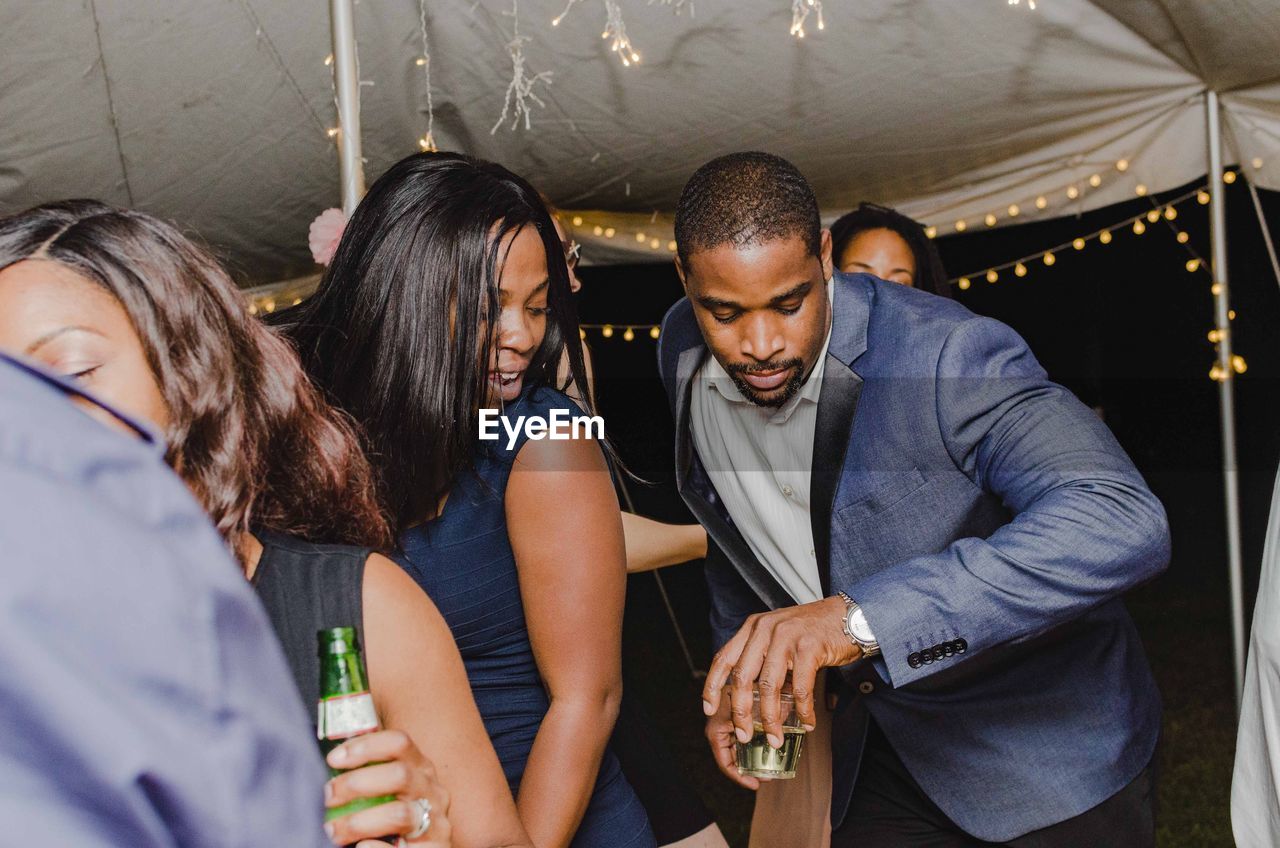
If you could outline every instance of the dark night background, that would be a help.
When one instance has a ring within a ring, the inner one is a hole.
[[[1157,197],[1143,198],[1072,218],[941,237],[937,242],[949,274],[975,272],[971,289],[954,293],[970,310],[1008,323],[1025,338],[1053,379],[1069,387],[1087,404],[1102,408],[1107,422],[1169,510],[1175,552],[1168,573],[1126,599],[1137,620],[1166,702],[1166,724],[1161,756],[1160,845],[1231,845],[1227,803],[1235,738],[1218,388],[1207,374],[1217,355],[1206,334],[1214,326],[1208,269],[1187,272],[1188,248],[1209,257],[1208,208],[1191,199],[1179,205],[1176,226],[1191,235],[1185,247],[1163,219],[1138,236],[1125,224],[1107,246],[1092,239],[1083,251],[1059,250],[1052,268],[1032,260],[1023,279],[1006,270],[995,285],[984,282],[984,270],[1100,230],[1196,187],[1194,183]],[[681,292],[671,264],[583,268],[579,308],[583,323],[611,323],[620,329],[610,340],[588,330],[597,371],[597,393],[610,437],[629,466],[653,484],[630,486],[640,512],[668,521],[691,521],[672,486],[672,423],[655,365],[655,342],[642,330],[626,343],[621,328],[656,323]],[[1226,188],[1231,295],[1235,352],[1245,357],[1249,371],[1235,380],[1247,612],[1252,610],[1274,475],[1280,454],[1280,287],[1273,274],[1244,179]],[[627,685],[671,735],[680,765],[717,816],[732,844],[744,844],[751,798],[716,774],[700,736],[699,683],[691,678],[651,575],[630,578],[625,649]],[[706,595],[697,563],[668,569],[661,573],[699,666],[708,662]],[[1261,193],[1274,238],[1280,235],[1280,194]]]

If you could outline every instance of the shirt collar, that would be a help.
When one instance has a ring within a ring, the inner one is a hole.
[[[822,348],[814,365],[800,390],[782,407],[770,413],[770,422],[781,423],[789,419],[795,408],[804,402],[817,403],[820,395],[822,378],[825,368],[825,360],[830,343],[834,322],[834,315],[831,309],[834,290],[833,280],[829,278],[826,283],[831,321]],[[703,365],[701,375],[708,390],[718,392],[724,399],[734,403],[751,404],[742,394],[730,376],[712,354]]]
[[[167,449],[163,437],[150,426],[118,410],[95,397],[74,383],[37,365],[28,359],[8,355],[0,351],[0,360],[7,362],[41,380],[65,394],[82,398],[87,402],[102,409],[137,432],[142,441],[150,446],[157,453],[163,457]]]

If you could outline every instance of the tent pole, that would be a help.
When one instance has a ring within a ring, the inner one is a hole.
[[[1222,179],[1223,170],[1221,129],[1218,94],[1210,89],[1206,94],[1206,113],[1208,144],[1208,182],[1210,195],[1211,267],[1214,283],[1215,324],[1220,336],[1218,347],[1218,366],[1222,373],[1219,388],[1223,450],[1223,469],[1225,493],[1234,677],[1237,713],[1242,699],[1245,661],[1245,646],[1238,466],[1235,434],[1234,375],[1229,314],[1229,295],[1225,214],[1225,191]]]
[[[365,183],[361,145],[360,108],[360,92],[352,0],[330,0],[330,9],[338,121],[338,142],[342,206],[344,214],[349,218],[365,193]]]

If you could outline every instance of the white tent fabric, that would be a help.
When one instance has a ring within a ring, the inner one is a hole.
[[[429,0],[426,8],[438,144],[500,161],[528,177],[585,221],[579,232],[592,262],[667,260],[671,211],[687,176],[703,161],[733,149],[767,149],[791,158],[811,179],[828,220],[864,199],[893,204],[949,233],[958,219],[975,228],[992,212],[1001,224],[1067,215],[1179,185],[1205,173],[1204,89],[1222,93],[1228,155],[1257,185],[1280,190],[1280,3],[1275,0],[1039,0],[1035,11],[1000,0],[826,0],[824,31],[810,18],[805,39],[791,37],[789,0],[694,0],[677,16],[668,2],[618,0],[642,63],[625,69],[599,36],[605,20],[604,0],[577,1],[558,28],[550,26],[565,0],[522,0],[518,14],[529,71],[552,71],[551,85],[534,89],[547,105],[533,108],[532,129],[502,127],[491,136],[510,77],[511,0]],[[311,273],[306,227],[321,209],[338,204],[337,155],[326,130],[335,123],[327,4],[313,0],[41,0],[0,6],[0,213],[58,197],[93,196],[181,221],[220,249],[244,280],[258,283]],[[416,147],[425,127],[426,92],[417,0],[365,0],[356,6],[366,170],[371,179]]]

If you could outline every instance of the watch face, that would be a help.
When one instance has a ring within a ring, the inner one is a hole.
[[[857,641],[864,643],[870,643],[875,641],[874,637],[872,633],[864,613],[860,608],[855,608],[849,614],[847,622],[849,631]]]

